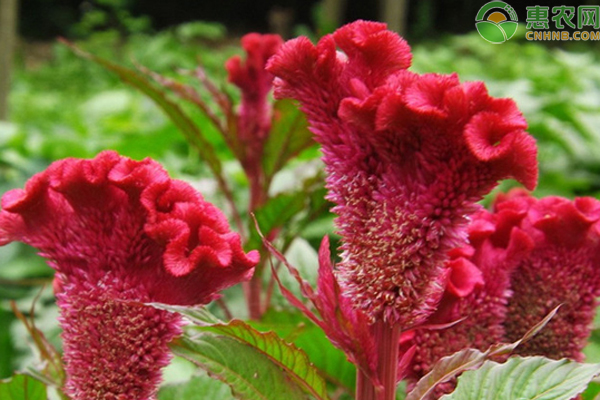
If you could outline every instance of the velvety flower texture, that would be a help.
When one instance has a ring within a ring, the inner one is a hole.
[[[511,286],[513,293],[509,301],[507,317],[504,323],[507,340],[512,342],[522,337],[525,332],[549,313],[552,309],[561,304],[557,314],[539,334],[516,349],[517,354],[525,356],[542,355],[553,359],[568,358],[583,362],[584,356],[582,352],[591,332],[591,327],[598,303],[596,299],[600,294],[600,201],[589,197],[576,198],[573,202],[555,195],[537,200],[524,191],[516,190],[498,198],[494,206],[495,213],[510,213],[521,218],[515,224],[529,236],[535,245],[529,256],[523,258],[512,275]]]
[[[317,140],[321,143],[327,171],[328,198],[337,205],[332,209],[338,216],[336,223],[342,238],[342,260],[338,266],[344,290],[355,306],[364,311],[371,321],[380,320],[407,329],[424,321],[435,309],[443,290],[444,263],[448,251],[465,243],[468,215],[476,211],[474,203],[494,187],[499,179],[514,177],[529,188],[535,187],[537,177],[535,140],[525,132],[526,123],[512,100],[491,98],[481,82],[460,84],[457,75],[416,74],[406,70],[412,60],[409,48],[405,41],[379,23],[356,21],[321,39],[316,46],[303,37],[288,41],[269,62],[267,69],[275,75],[275,95],[299,100]]]
[[[515,353],[524,356],[543,356],[555,359],[566,358],[583,361],[582,349],[586,345],[597,305],[596,297],[600,294],[600,201],[588,197],[578,198],[573,201],[554,196],[537,200],[522,189],[515,189],[507,194],[501,194],[496,201],[492,212],[482,211],[474,215],[469,230],[469,245],[451,251],[447,266],[450,270],[450,278],[437,311],[427,320],[431,325],[459,321],[453,326],[440,330],[418,329],[403,334],[402,348],[414,347],[414,355],[408,372],[409,388],[428,372],[439,359],[465,348],[485,350],[494,343],[515,342],[560,304],[558,312],[536,336],[517,347]],[[434,398],[438,398],[453,389],[454,382],[438,385]]]
[[[503,324],[506,318],[508,299],[511,294],[510,285],[511,274],[519,264],[530,252],[534,245],[532,238],[515,225],[522,216],[514,213],[510,210],[502,210],[495,214],[483,210],[473,215],[469,231],[469,245],[451,250],[446,266],[449,270],[449,277],[444,294],[436,312],[429,318],[428,325],[455,323],[446,329],[430,329],[426,327],[403,333],[402,348],[415,346],[415,353],[407,373],[408,389],[429,372],[438,360],[466,348],[475,348],[484,351],[494,344],[505,342],[505,330]],[[439,385],[436,389],[436,398],[454,389],[454,381]]]
[[[66,391],[73,399],[138,400],[154,398],[160,379],[160,371],[170,359],[167,343],[180,333],[181,320],[177,315],[140,304],[146,302],[186,305],[204,304],[215,298],[217,291],[250,277],[258,258],[257,252],[243,253],[238,234],[230,231],[226,220],[220,211],[184,182],[170,179],[160,165],[149,159],[137,162],[107,150],[91,160],[67,159],[56,162],[29,180],[24,189],[13,190],[3,195],[0,216],[0,245],[20,241],[36,247],[56,271],[57,302],[60,308],[67,376]]]

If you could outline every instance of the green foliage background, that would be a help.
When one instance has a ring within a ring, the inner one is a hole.
[[[16,73],[10,100],[12,123],[0,123],[0,193],[23,184],[34,173],[42,170],[54,160],[66,157],[92,157],[99,151],[109,148],[133,158],[153,157],[162,163],[174,177],[187,180],[217,204],[222,200],[214,190],[209,171],[174,126],[149,99],[120,82],[117,77],[94,64],[78,57],[64,45],[57,43],[52,46],[52,59],[31,67],[22,58]],[[543,196],[552,194],[570,197],[588,195],[600,198],[600,67],[599,54],[555,49],[517,39],[525,35],[517,32],[514,39],[502,45],[490,45],[475,33],[464,36],[455,36],[413,46],[413,70],[420,72],[458,73],[462,80],[484,80],[493,96],[515,98],[539,144],[540,182],[536,194]],[[152,35],[136,33],[125,38],[117,30],[96,33],[78,45],[91,53],[125,64],[139,63],[166,76],[175,76],[178,70],[193,70],[200,61],[210,76],[235,97],[238,93],[227,84],[223,62],[234,53],[241,53],[237,39],[228,38],[222,26],[204,23],[191,23]],[[18,308],[28,315],[35,296],[40,295],[35,312],[37,325],[55,345],[60,346],[57,312],[51,291],[52,270],[27,246],[13,244],[0,249],[0,379],[36,363],[35,355],[26,345],[27,334],[10,309],[9,300],[15,300]],[[307,352],[311,360],[328,378],[328,382],[351,392],[354,381],[353,368],[317,329],[276,297],[275,306],[257,328],[274,330],[281,336],[293,341]],[[316,245],[322,236],[333,232],[331,218],[324,218],[304,231],[304,238],[289,249],[288,258],[308,276],[316,276]],[[209,138],[224,162],[226,173],[238,183],[240,202],[245,201],[243,174],[219,136],[201,116],[190,109],[201,129],[214,133]],[[190,364],[178,359],[166,372],[167,386],[161,394],[162,399],[178,398],[192,388],[177,386],[181,377],[190,375]],[[589,361],[600,362],[600,331],[595,331],[587,351]],[[229,393],[218,383],[206,383],[206,379],[198,376],[190,383],[217,393]],[[318,151],[314,150],[303,154],[303,164],[319,168]],[[232,289],[227,295],[239,303],[243,300],[238,290]],[[293,175],[290,168],[279,173],[281,183]],[[505,190],[515,183],[505,182],[500,189]]]

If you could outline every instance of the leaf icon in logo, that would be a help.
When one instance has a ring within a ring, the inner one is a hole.
[[[507,40],[507,36],[504,30],[498,25],[492,22],[486,21],[481,21],[476,23],[476,27],[481,36],[486,40],[492,43],[498,44],[502,43]],[[516,26],[511,35],[516,31]]]
[[[515,34],[518,27],[518,23],[514,21],[505,21],[500,23],[499,24],[499,28],[503,30],[506,36],[506,40],[507,40],[511,39],[514,34]]]

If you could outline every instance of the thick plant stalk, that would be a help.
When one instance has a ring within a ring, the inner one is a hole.
[[[363,371],[357,368],[356,400],[391,400],[395,399],[399,353],[399,342],[401,331],[399,325],[390,325],[380,320],[372,326],[374,336],[378,345],[377,349],[378,359],[377,376],[380,382],[380,385],[375,384]]]

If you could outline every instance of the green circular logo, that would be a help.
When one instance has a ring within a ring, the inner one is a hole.
[[[493,44],[501,44],[513,37],[518,27],[518,18],[514,9],[507,3],[500,1],[491,1],[481,7],[475,18],[476,22],[475,25],[481,37]]]

